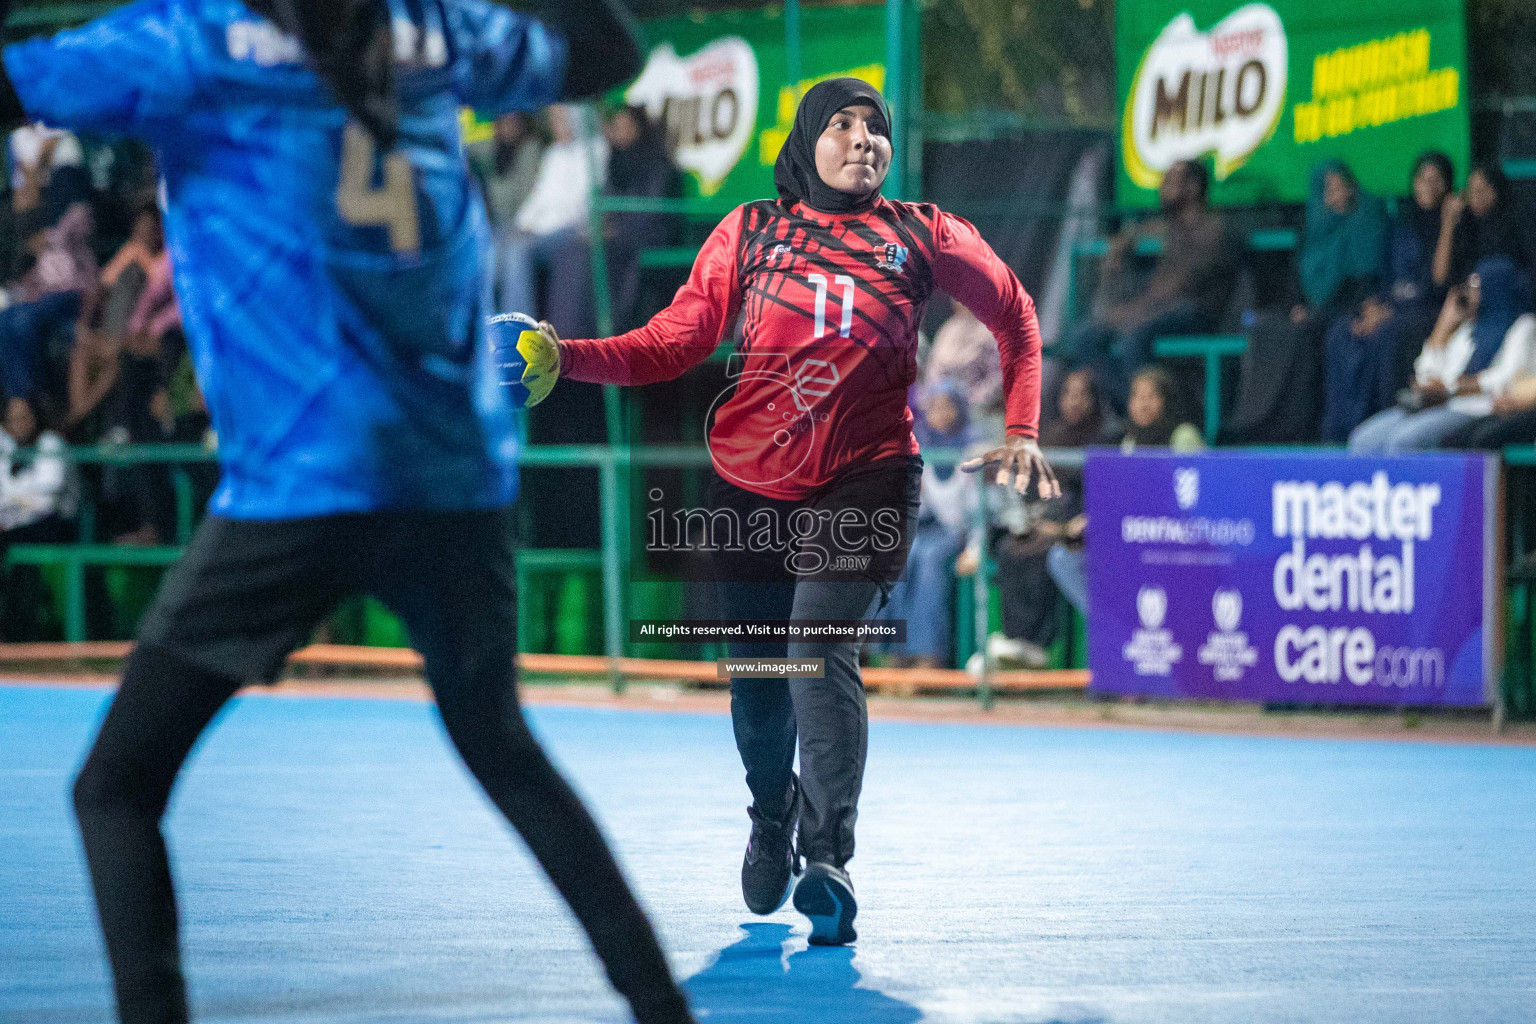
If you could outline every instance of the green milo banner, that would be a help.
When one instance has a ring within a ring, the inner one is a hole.
[[[737,203],[773,197],[772,166],[792,123],[799,96],[819,80],[839,76],[859,77],[882,89],[885,85],[885,22],[883,6],[806,7],[801,13],[801,79],[789,82],[784,21],[781,8],[714,12],[698,19],[689,16],[648,21],[644,27],[650,49],[644,70],[623,93],[624,102],[640,106],[665,121],[675,158],[685,173],[688,194]]]
[[[1464,172],[1470,151],[1463,0],[1286,0],[1241,4],[1228,0],[1139,0],[1116,7],[1116,46],[1120,111],[1119,199],[1122,206],[1153,206],[1164,170],[1181,159],[1206,159],[1213,172],[1212,201],[1229,205],[1305,200],[1310,170],[1322,158],[1345,159],[1367,190],[1384,195],[1406,194],[1413,160],[1426,149],[1442,149]]]

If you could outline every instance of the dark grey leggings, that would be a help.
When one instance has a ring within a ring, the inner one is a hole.
[[[867,751],[867,710],[858,661],[861,641],[732,642],[731,657],[824,658],[824,679],[736,679],[731,684],[733,728],[755,805],[768,817],[781,820],[790,810],[791,782],[797,746],[800,760],[799,852],[807,859],[842,867],[854,854],[857,811]],[[798,503],[760,497],[717,479],[711,489],[712,507],[756,511],[768,508],[782,515],[803,508],[834,513],[841,509],[889,507],[900,510],[901,544],[859,573],[798,576],[786,569],[783,552],[715,552],[714,560],[722,620],[854,620],[873,616],[904,567],[912,526],[916,520],[921,461],[915,457],[879,462]]]
[[[825,658],[824,679],[735,679],[731,684],[733,728],[755,804],[767,815],[780,820],[787,811],[797,740],[800,757],[800,851],[807,859],[842,866],[853,856],[855,824],[867,750],[867,711],[858,662],[860,644],[855,641],[730,644],[732,657]],[[774,593],[760,584],[721,585],[721,604],[725,619],[862,619],[882,589],[873,581],[857,582],[804,582],[791,586],[788,594]]]

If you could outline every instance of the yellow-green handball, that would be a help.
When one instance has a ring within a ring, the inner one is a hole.
[[[487,318],[487,329],[502,384],[507,390],[513,406],[521,408],[535,406],[549,395],[558,380],[560,367],[559,348],[552,331],[547,333],[536,320],[522,313],[506,313]]]

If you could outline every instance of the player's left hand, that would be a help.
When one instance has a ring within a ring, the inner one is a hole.
[[[1062,492],[1053,470],[1036,440],[1016,435],[1008,435],[1001,446],[985,453],[980,457],[961,463],[959,468],[966,472],[975,472],[992,463],[999,463],[996,477],[997,485],[1007,487],[1011,481],[1019,494],[1027,494],[1031,480],[1036,480],[1039,497],[1043,500],[1059,497]]]

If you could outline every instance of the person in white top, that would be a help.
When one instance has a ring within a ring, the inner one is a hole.
[[[572,251],[571,242],[580,240],[587,230],[592,191],[605,182],[609,148],[600,133],[590,133],[585,139],[577,129],[578,109],[556,104],[547,109],[552,142],[543,152],[533,187],[508,229],[504,228],[497,241],[497,261],[500,290],[498,309],[503,312],[518,312],[564,324],[571,321],[570,315],[559,308],[565,299],[552,294],[545,310],[537,307],[534,277],[539,266],[552,264],[562,251]],[[564,275],[551,271],[551,291]]]
[[[68,476],[64,456],[64,443],[60,435],[51,431],[39,432],[37,420],[30,404],[24,398],[14,397],[7,402],[4,420],[4,432],[0,432],[0,531],[5,531],[0,547],[0,562],[5,546],[22,539],[24,530],[63,512]],[[28,460],[18,460],[15,454],[18,448],[35,447],[35,453]]]
[[[995,337],[962,303],[954,302],[954,312],[938,329],[922,370],[922,381],[927,386],[945,379],[960,381],[977,436],[1001,436],[1004,432],[1002,369]]]
[[[1396,407],[1379,412],[1356,428],[1348,441],[1352,453],[1387,454],[1435,448],[1449,435],[1493,411],[1494,404],[1517,378],[1536,371],[1536,317],[1529,312],[1529,286],[1524,272],[1505,256],[1481,261],[1468,281],[1450,291],[1433,331],[1415,362],[1415,382]]]
[[[12,190],[21,190],[27,182],[29,174],[39,174],[46,181],[48,174],[55,168],[81,166],[83,161],[83,149],[77,137],[71,132],[49,128],[38,122],[17,127],[10,135],[8,143]]]

